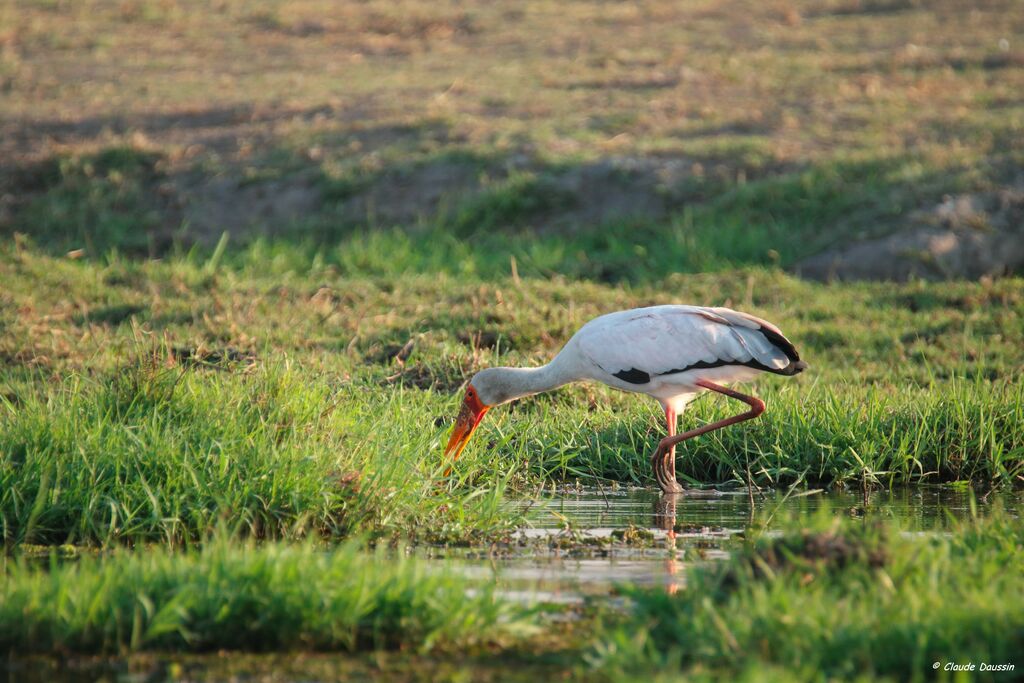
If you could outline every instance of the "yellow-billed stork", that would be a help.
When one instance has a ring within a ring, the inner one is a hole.
[[[444,454],[457,458],[487,411],[492,407],[577,381],[598,381],[619,390],[650,395],[659,401],[666,415],[668,434],[656,448],[650,461],[660,488],[668,494],[683,491],[675,477],[675,445],[687,439],[759,416],[766,407],[762,400],[722,386],[726,383],[749,380],[763,372],[792,376],[808,368],[795,348],[775,325],[751,315],[726,308],[679,305],[664,305],[616,312],[597,317],[581,327],[549,364],[535,368],[498,367],[481,370],[471,380]],[[747,403],[749,411],[678,434],[676,430],[677,417],[695,396],[707,389]]]

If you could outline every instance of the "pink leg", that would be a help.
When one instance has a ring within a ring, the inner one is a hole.
[[[667,436],[672,437],[676,435],[677,429],[677,416],[675,412],[672,408],[666,408]],[[667,470],[672,480],[675,480],[675,446],[673,445],[668,450],[666,457],[668,465]]]
[[[698,380],[697,384],[703,388],[722,394],[743,402],[750,406],[750,411],[675,435],[671,434],[661,441],[652,460],[652,464],[656,462],[660,456],[668,452],[673,453],[672,462],[672,479],[668,480],[668,473],[664,471],[659,473],[659,468],[655,465],[655,474],[662,489],[667,493],[681,490],[674,476],[674,446],[683,441],[712,431],[757,417],[764,412],[765,406],[763,401],[755,397],[749,396],[706,380]]]
[[[675,484],[681,491],[682,487],[678,485],[675,474],[675,447],[674,445],[667,450],[665,457],[667,479],[671,484]],[[670,407],[666,407],[667,437],[676,436],[677,426],[677,413]],[[676,534],[674,530],[676,519],[674,502],[668,506],[673,511],[668,521],[668,536],[670,549],[674,551],[675,547]],[[673,596],[677,590],[675,575],[677,571],[674,553],[668,561],[667,570],[672,579],[668,587],[668,593]],[[675,496],[667,496],[674,499]]]
[[[682,492],[682,488],[675,479],[675,447],[673,445],[666,449],[657,448],[651,460],[653,470],[659,485],[665,493],[677,493]],[[677,413],[670,407],[666,407],[665,412],[668,438],[675,437],[677,426]]]

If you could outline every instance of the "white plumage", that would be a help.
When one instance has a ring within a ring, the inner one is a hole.
[[[622,311],[601,316],[584,325],[559,354],[580,354],[593,365],[590,378],[622,390],[650,395],[680,412],[690,398],[704,390],[695,383],[701,379],[724,383],[749,380],[765,371],[786,374],[791,363],[800,361],[796,353],[771,342],[769,335],[792,349],[779,330],[768,322],[730,309],[677,305],[666,305]]]

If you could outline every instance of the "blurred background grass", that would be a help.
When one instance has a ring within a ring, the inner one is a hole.
[[[0,227],[27,235],[48,254],[80,249],[94,259],[116,251],[155,256],[199,243],[211,249],[226,230],[235,249],[263,236],[350,273],[472,271],[486,278],[505,277],[514,254],[520,275],[562,275],[612,282],[652,280],[673,272],[704,271],[747,265],[790,266],[826,248],[899,230],[952,195],[993,192],[1020,184],[1024,20],[1011,1],[824,0],[760,2],[535,2],[530,4],[391,2],[125,0],[118,3],[53,0],[7,4],[0,12],[0,117],[3,196]]]

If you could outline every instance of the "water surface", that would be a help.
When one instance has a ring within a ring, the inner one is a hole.
[[[588,598],[614,597],[619,584],[660,586],[674,592],[683,586],[684,569],[691,563],[711,562],[725,558],[740,541],[738,536],[754,518],[761,522],[781,517],[809,515],[824,509],[835,515],[891,517],[911,532],[939,533],[972,513],[972,494],[948,487],[921,487],[910,490],[862,492],[761,492],[752,496],[745,490],[696,490],[674,496],[663,496],[657,489],[621,488],[591,488],[542,494],[534,499],[510,501],[510,510],[525,513],[526,523],[510,546],[468,553],[434,549],[425,554],[434,561],[463,573],[471,583],[493,583],[504,596],[523,601],[580,602]],[[997,503],[1015,511],[1021,501],[1021,493],[1002,493],[973,504],[980,515]],[[631,543],[593,544],[593,540],[624,533],[642,537]],[[668,536],[673,531],[675,551]]]

